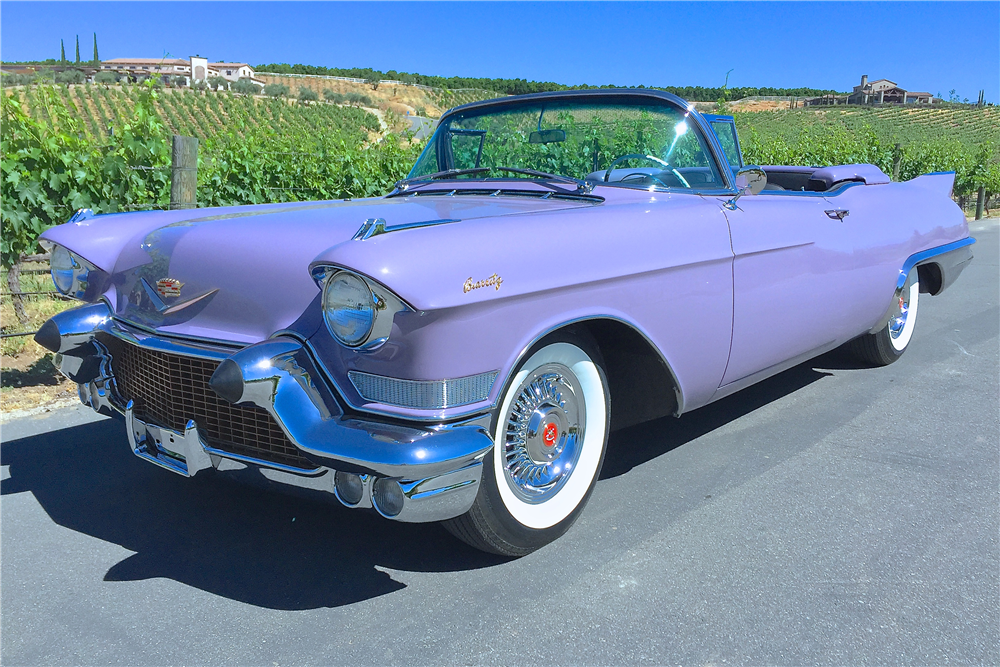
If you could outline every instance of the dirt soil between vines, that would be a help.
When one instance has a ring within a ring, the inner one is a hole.
[[[52,362],[51,353],[41,354],[27,351],[14,357],[3,355],[0,359],[0,421],[4,421],[21,415],[25,412],[46,411],[46,408],[54,409],[77,400],[76,386],[57,371]]]

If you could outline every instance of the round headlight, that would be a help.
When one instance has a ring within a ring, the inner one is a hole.
[[[78,265],[75,261],[70,252],[64,247],[57,245],[51,250],[50,263],[51,275],[55,286],[60,293],[67,294],[73,286],[74,270]]]
[[[372,291],[364,280],[357,275],[346,271],[340,271],[329,280],[324,290],[323,301],[324,318],[332,335],[345,345],[353,347],[362,344],[368,337],[372,330],[375,316],[375,305]]]

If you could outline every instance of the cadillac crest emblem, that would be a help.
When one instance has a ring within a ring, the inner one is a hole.
[[[156,290],[162,297],[180,297],[180,291],[184,284],[176,279],[165,278],[157,281],[156,284]]]

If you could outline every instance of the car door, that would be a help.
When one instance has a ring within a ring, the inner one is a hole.
[[[722,387],[794,360],[803,359],[856,334],[857,323],[852,315],[851,300],[861,286],[857,284],[863,273],[853,270],[865,261],[862,253],[856,252],[858,231],[851,217],[837,218],[832,204],[822,194],[777,192],[766,190],[759,195],[740,197],[736,211],[725,210],[729,223],[733,249],[734,311],[732,347]]]

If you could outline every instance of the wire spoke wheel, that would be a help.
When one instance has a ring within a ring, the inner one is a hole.
[[[571,474],[579,456],[585,427],[585,406],[578,395],[579,381],[569,368],[558,364],[547,364],[528,375],[516,392],[516,398],[507,416],[504,448],[506,478],[511,488],[518,497],[529,503],[543,502],[560,490]]]

